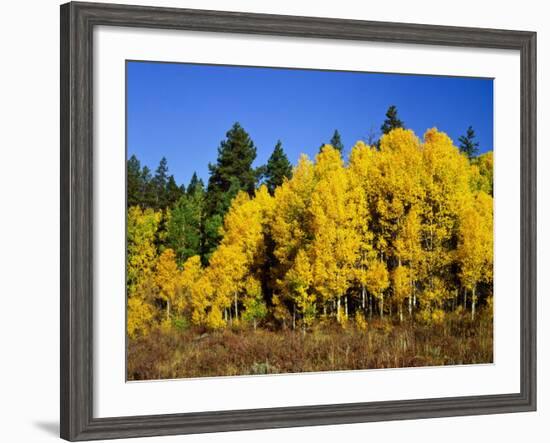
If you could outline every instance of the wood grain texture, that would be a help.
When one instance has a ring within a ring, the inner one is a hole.
[[[61,294],[60,304],[61,326],[61,428],[61,437],[71,441],[304,426],[530,411],[536,410],[536,34],[531,32],[303,17],[88,3],[69,3],[61,6],[61,111],[60,120],[61,142],[61,210]],[[259,34],[312,38],[323,38],[518,50],[521,60],[521,393],[511,394],[312,406],[126,417],[93,418],[93,153],[92,58],[93,28],[98,25]]]

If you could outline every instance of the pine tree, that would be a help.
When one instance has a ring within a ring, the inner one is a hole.
[[[398,128],[404,128],[404,124],[402,120],[399,119],[397,113],[397,109],[395,105],[391,105],[388,109],[385,115],[386,117],[381,127],[382,134],[388,134],[392,130]]]
[[[196,173],[197,172],[194,172],[186,191],[188,195],[193,195],[199,188],[204,191],[204,184],[202,180],[203,179],[199,179]]]
[[[467,129],[466,134],[459,137],[459,143],[460,143],[459,147],[460,151],[467,155],[468,158],[471,159],[475,156],[478,150],[479,144],[476,140],[475,142],[476,135],[474,129],[470,125]]]
[[[156,193],[154,185],[152,181],[151,170],[147,166],[143,166],[141,173],[140,184],[142,188],[141,190],[142,206],[145,208],[156,208]]]
[[[231,129],[226,133],[226,139],[221,142],[218,151],[218,156],[216,164],[209,164],[210,176],[207,191],[207,196],[208,210],[210,214],[223,214],[227,211],[228,207],[225,195],[231,188],[237,188],[248,193],[249,195],[253,195],[257,179],[257,174],[252,164],[256,157],[256,148],[249,135],[239,123],[235,123]]]
[[[330,144],[342,154],[343,154],[344,146],[341,140],[341,138],[340,133],[336,129],[330,141]]]
[[[142,205],[143,189],[142,182],[141,167],[140,162],[134,154],[127,160],[127,203],[128,207]]]
[[[292,166],[283,150],[281,141],[279,139],[267,163],[265,170],[265,183],[271,195],[273,195],[276,187],[280,186],[284,182],[285,178],[290,178],[292,174]]]
[[[155,208],[158,209],[165,208],[168,204],[167,196],[168,170],[167,161],[165,157],[162,157],[156,170],[152,182],[153,187],[155,194]]]
[[[206,215],[203,257],[208,258],[221,239],[219,232],[224,216],[231,204],[232,200],[241,190],[253,196],[258,177],[258,170],[253,168],[252,164],[256,157],[256,147],[248,134],[237,121],[226,134],[226,139],[220,143],[216,164],[209,164],[210,176],[207,189],[206,200]]]
[[[184,193],[181,187],[178,186],[173,175],[170,175],[166,187],[166,196],[167,206],[172,207],[174,206]]]

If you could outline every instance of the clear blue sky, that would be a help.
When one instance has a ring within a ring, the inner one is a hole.
[[[456,142],[470,124],[474,127],[482,152],[493,150],[493,81],[489,79],[328,71],[219,66],[149,62],[127,62],[127,156],[135,155],[154,171],[163,155],[167,158],[169,170],[179,184],[187,184],[194,171],[207,183],[208,163],[216,161],[218,146],[233,123],[238,121],[251,136],[257,148],[256,165],[265,164],[279,138],[292,164],[296,163],[301,153],[314,157],[322,143],[328,142],[336,128],[341,134],[346,156],[356,140],[365,139],[372,130],[378,134],[387,108],[392,104],[397,106],[399,115],[406,127],[412,129],[420,136],[429,128],[434,126],[448,134]]]

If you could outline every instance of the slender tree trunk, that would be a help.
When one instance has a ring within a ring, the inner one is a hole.
[[[345,312],[345,317],[348,318],[348,296],[346,295],[344,296]]]
[[[362,309],[365,310],[365,291],[366,293],[365,287],[363,284],[361,289],[362,301]]]
[[[473,321],[475,317],[476,301],[477,296],[476,295],[476,286],[475,284],[472,290],[472,294],[471,311],[471,317],[472,321]]]
[[[236,322],[238,319],[238,306],[237,293],[235,290],[234,295],[234,302],[235,312],[235,316]]]
[[[295,330],[296,324],[296,307],[294,303],[293,305],[293,330]]]
[[[228,307],[229,315],[229,319],[231,326],[233,322],[233,317],[232,312],[231,303],[229,309]]]
[[[166,311],[167,320],[170,320],[170,302],[167,298]]]
[[[384,296],[385,295],[381,294],[380,303],[380,318],[383,319],[384,317]]]
[[[254,317],[253,322],[253,329],[256,330],[257,325],[256,320]]]
[[[227,308],[224,308],[224,319],[227,324],[228,319]]]
[[[400,323],[404,322],[403,321],[403,314],[402,303],[399,303],[398,307]]]
[[[339,297],[337,297],[337,318],[338,322],[340,320],[341,304],[341,298]]]
[[[463,309],[466,310],[467,296],[467,292],[466,288],[464,288],[463,295]]]

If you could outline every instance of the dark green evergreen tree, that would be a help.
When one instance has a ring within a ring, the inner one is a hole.
[[[154,207],[157,209],[162,209],[168,206],[167,192],[168,176],[168,169],[166,157],[162,157],[156,170],[153,178],[152,183],[156,197]]]
[[[386,112],[385,116],[386,118],[383,123],[381,127],[382,134],[388,134],[392,130],[398,128],[404,128],[404,122],[398,118],[398,114],[397,109],[395,105],[391,105]]]
[[[279,186],[283,183],[285,178],[290,178],[292,174],[292,166],[283,150],[281,141],[279,139],[269,159],[265,168],[264,179],[265,177],[265,183],[270,193],[273,195],[275,188]]]
[[[166,187],[166,194],[167,206],[172,207],[175,205],[184,193],[183,188],[178,186],[173,175],[170,175]]]
[[[127,160],[127,203],[128,207],[140,205],[143,205],[143,195],[142,174],[140,162],[134,154]]]
[[[186,193],[190,195],[194,194],[199,187],[204,191],[204,184],[202,180],[203,179],[199,179],[195,171],[187,187]]]
[[[152,208],[156,207],[157,197],[156,191],[152,179],[151,170],[146,166],[144,166],[141,172],[141,177],[140,181],[141,189],[141,205],[146,208]]]
[[[335,130],[333,135],[330,141],[330,144],[342,154],[344,149],[344,146],[341,140],[341,137],[338,131],[339,130]]]
[[[226,133],[226,139],[221,142],[218,151],[218,156],[216,164],[209,164],[210,174],[207,191],[207,207],[209,215],[220,214],[224,214],[228,208],[227,195],[231,187],[236,187],[241,190],[253,195],[258,177],[258,171],[253,168],[252,164],[256,157],[256,148],[249,135],[239,123],[235,123],[231,129]]]
[[[476,140],[476,135],[474,130],[471,125],[467,129],[466,134],[459,137],[458,142],[459,140],[459,147],[460,151],[464,153],[470,159],[474,158],[478,151],[479,144]]]

